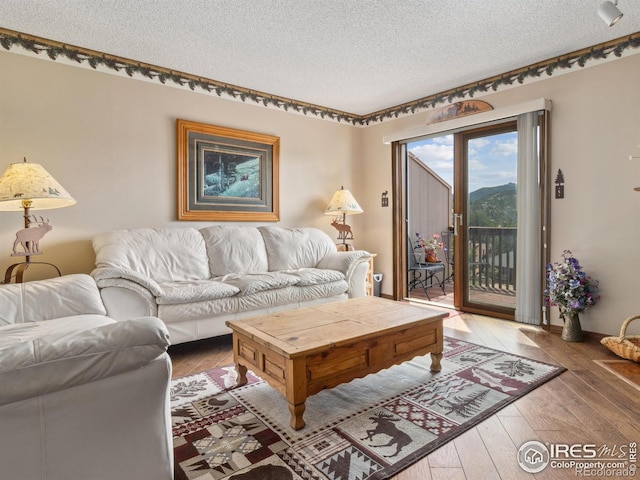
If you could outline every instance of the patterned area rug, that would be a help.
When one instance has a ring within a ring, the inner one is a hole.
[[[249,384],[235,389],[235,369],[232,365],[173,380],[171,389],[176,479],[281,480],[376,480],[387,479],[507,405],[564,371],[559,367],[451,338],[446,337],[441,373],[429,372],[430,356],[421,357],[309,397],[306,403],[305,428],[295,432],[289,426],[289,413],[284,396],[254,375],[248,374]]]

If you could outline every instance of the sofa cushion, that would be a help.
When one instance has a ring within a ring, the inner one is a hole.
[[[264,272],[260,273],[230,274],[216,279],[229,285],[233,286],[239,289],[241,295],[251,295],[263,291],[277,289],[296,284],[299,280],[298,277],[281,272]]]
[[[200,280],[196,281],[166,282],[160,285],[160,287],[163,293],[155,298],[158,304],[180,304],[184,303],[211,300],[232,296],[239,293],[240,289],[232,285],[217,281],[209,280]]]
[[[247,316],[267,313],[283,309],[300,307],[303,303],[316,302],[320,303],[331,300],[344,300],[348,299],[346,280],[304,287],[296,285],[281,288],[264,290],[250,295],[237,295],[212,301],[197,302],[179,305],[159,305],[158,310],[158,316],[168,324],[172,324],[172,329],[180,329],[179,324],[185,320],[204,319],[216,316],[226,316],[225,320]]]
[[[289,229],[272,226],[262,226],[258,228],[264,240],[268,259],[269,271],[291,270],[316,267],[319,261],[328,254],[337,250],[335,245],[330,237],[322,231],[315,228],[305,228]]]
[[[253,227],[230,225],[208,227],[200,230],[206,245],[209,269],[213,278],[233,273],[264,272],[269,271],[266,251],[263,238],[258,229]]]
[[[61,332],[42,334],[38,324],[34,325],[30,334],[23,330],[21,341],[0,347],[0,386],[0,405],[57,391],[118,374],[144,365],[165,352],[169,344],[169,336],[165,325],[156,317],[143,317],[125,321],[108,323],[96,326],[97,319],[91,316],[86,318],[81,316],[73,319],[76,329],[68,329],[68,319],[59,320],[64,327]],[[50,329],[52,325],[46,325],[45,329]]]
[[[98,235],[93,238],[93,245],[96,255],[96,266],[117,268],[137,272],[159,283],[171,281],[198,280],[210,279],[210,274],[205,244],[201,233],[193,227],[159,229],[145,228],[115,231]]]
[[[85,314],[106,315],[106,311],[101,299],[98,289],[92,277],[85,274],[74,274],[50,279],[16,284],[0,285],[0,325],[48,320],[62,317]]]
[[[338,271],[333,270],[310,268],[305,268],[286,272],[287,274],[298,278],[296,285],[301,286],[305,286],[316,285],[338,281],[345,280],[346,278],[344,274]]]

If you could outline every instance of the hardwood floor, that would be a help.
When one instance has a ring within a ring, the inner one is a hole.
[[[558,334],[504,320],[469,314],[461,314],[444,320],[445,335],[563,366],[567,371],[441,447],[428,456],[392,478],[392,480],[521,479],[563,479],[576,478],[575,472],[568,469],[553,469],[549,467],[537,474],[526,474],[517,463],[517,452],[521,445],[530,440],[558,444],[586,444],[605,445],[611,448],[632,442],[640,443],[640,391],[593,361],[618,358],[593,338],[581,343],[568,343],[561,340]],[[173,363],[173,378],[184,376],[220,365],[232,364],[231,337],[228,336],[173,346],[169,350]]]
[[[407,296],[410,300],[419,300],[443,306],[446,308],[453,308],[454,304],[454,283],[451,279],[444,283],[444,290],[437,284],[428,288],[427,292],[419,286],[410,290]],[[515,308],[515,292],[511,291],[501,291],[497,289],[491,291],[475,288],[470,291],[470,300],[475,303],[506,307],[509,308]]]

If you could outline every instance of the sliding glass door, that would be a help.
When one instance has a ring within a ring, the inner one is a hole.
[[[550,177],[549,164],[549,113],[545,108],[477,126],[470,126],[403,141],[393,141],[392,148],[394,215],[394,299],[407,298],[452,306],[462,310],[533,324],[541,324],[542,297],[545,281],[545,266],[548,261]],[[440,243],[436,263],[427,261],[420,239],[431,240],[435,235]]]
[[[493,126],[416,140],[407,144],[406,164],[407,218],[407,296],[414,300],[423,300],[505,318],[514,318],[516,288],[515,281],[517,218],[517,130],[515,120]],[[428,241],[434,238],[441,245],[436,249],[438,264],[428,263],[420,243],[421,239]]]
[[[472,130],[456,134],[455,149],[455,163],[456,167],[455,192],[454,232],[458,247],[455,254],[461,261],[456,263],[456,277],[462,281],[456,283],[457,304],[465,310],[513,319],[516,304],[517,218],[517,153],[518,137],[516,121]]]

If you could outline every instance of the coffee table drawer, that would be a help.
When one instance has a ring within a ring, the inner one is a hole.
[[[414,354],[414,352],[427,351],[431,351],[433,346],[437,345],[439,336],[437,330],[432,327],[434,326],[426,326],[422,328],[417,328],[409,332],[401,332],[393,335],[389,340],[392,343],[393,347],[394,356],[403,356],[407,354]]]
[[[243,360],[246,364],[251,366],[255,373],[262,377],[279,390],[285,389],[286,381],[286,359],[265,347],[243,336],[239,336],[235,338],[238,358]]]
[[[345,372],[353,370],[361,370],[370,366],[370,342],[347,345],[335,348],[313,355],[307,357],[308,382],[316,382],[328,377],[335,377]]]

